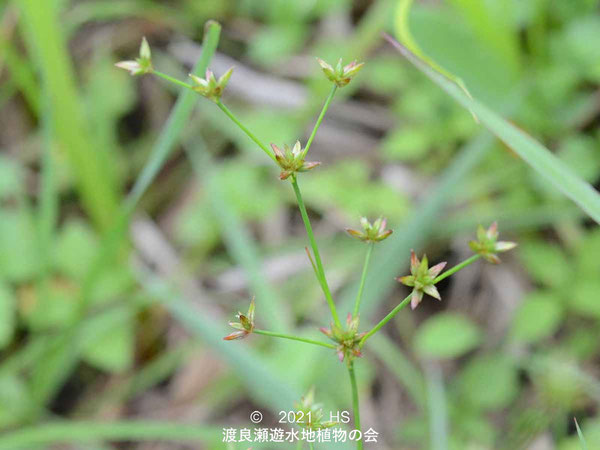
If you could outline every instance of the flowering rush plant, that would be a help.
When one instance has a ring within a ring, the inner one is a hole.
[[[371,222],[365,217],[361,218],[359,229],[346,228],[348,235],[366,245],[366,255],[352,314],[348,314],[344,324],[340,319],[332,293],[328,283],[322,260],[300,189],[299,180],[304,174],[317,168],[322,163],[314,161],[306,161],[311,145],[323,119],[338,89],[345,87],[358,75],[364,64],[354,61],[344,65],[341,59],[333,66],[317,57],[317,62],[332,87],[305,146],[298,139],[293,145],[272,143],[268,147],[246,127],[222,101],[222,96],[233,73],[233,68],[227,71],[218,78],[208,69],[203,78],[190,74],[191,84],[178,80],[155,69],[152,63],[150,45],[143,38],[138,59],[116,63],[117,67],[127,70],[134,76],[153,74],[179,86],[184,87],[215,103],[273,162],[280,170],[279,180],[289,182],[294,192],[305,228],[310,246],[305,248],[309,260],[331,314],[330,326],[319,329],[329,340],[316,340],[257,328],[255,321],[255,299],[251,301],[247,313],[238,312],[236,321],[229,322],[234,331],[223,339],[230,341],[248,338],[252,334],[297,341],[330,349],[340,362],[346,365],[352,389],[354,422],[355,429],[361,431],[359,399],[354,368],[355,361],[363,355],[363,349],[368,340],[393,318],[397,313],[409,304],[414,311],[427,295],[441,302],[441,296],[436,286],[439,282],[481,258],[493,263],[499,263],[498,253],[507,251],[515,247],[515,243],[498,240],[498,226],[494,222],[487,230],[480,226],[474,241],[469,243],[474,255],[444,272],[447,262],[440,262],[431,266],[425,254],[420,259],[413,250],[410,256],[410,274],[398,277],[397,282],[412,288],[412,292],[375,325],[360,331],[360,306],[374,246],[383,242],[392,234],[392,230],[387,228],[387,222],[382,216]],[[313,405],[314,392],[310,391],[299,403],[299,410],[314,410],[314,420],[302,426],[317,429],[333,425],[322,421],[318,406]],[[357,449],[363,448],[362,440],[357,440]]]

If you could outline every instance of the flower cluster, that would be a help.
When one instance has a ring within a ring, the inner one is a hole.
[[[315,390],[313,386],[306,395],[302,396],[300,402],[296,402],[294,406],[296,410],[296,418],[295,423],[304,428],[315,430],[330,428],[338,423],[334,421],[323,421],[323,414],[322,405],[319,403],[315,403]]]
[[[216,102],[220,99],[229,80],[233,72],[233,68],[231,68],[217,80],[213,72],[207,68],[205,78],[202,78],[192,74],[188,74],[194,83],[193,90],[203,96],[215,102]]]
[[[387,238],[393,232],[390,228],[386,230],[387,220],[381,217],[376,220],[371,224],[366,217],[362,217],[360,221],[363,231],[359,231],[354,229],[346,228],[347,233],[351,236],[361,240],[361,241],[374,243],[379,242]]]
[[[347,85],[357,73],[361,70],[365,63],[358,63],[354,61],[344,66],[342,64],[342,59],[340,58],[335,68],[326,62],[319,58],[317,60],[327,78],[339,87],[343,87]]]
[[[489,262],[496,264],[500,263],[501,261],[497,255],[497,253],[509,251],[517,246],[517,243],[506,241],[498,241],[498,230],[497,223],[495,222],[486,230],[483,226],[479,225],[477,232],[477,240],[469,242],[469,245],[472,251],[480,255]]]
[[[150,73],[154,70],[153,69],[151,59],[151,52],[150,47],[145,37],[143,37],[139,52],[139,57],[134,60],[124,61],[119,62],[114,65],[117,67],[129,71],[132,76],[135,76]]]
[[[349,313],[347,317],[347,327],[345,330],[335,324],[331,324],[331,329],[323,328],[319,330],[337,344],[336,351],[340,362],[346,361],[349,365],[355,357],[361,357],[360,342],[365,333],[358,333],[359,320],[358,316],[354,317]]]
[[[446,265],[446,262],[441,262],[430,268],[428,265],[428,260],[426,254],[420,261],[412,249],[411,252],[410,269],[411,275],[395,278],[404,285],[414,288],[411,295],[411,308],[415,309],[422,300],[424,294],[427,294],[441,301],[440,295],[435,285],[435,278],[439,275]]]
[[[255,305],[254,299],[252,299],[247,314],[245,315],[239,311],[236,316],[240,322],[229,322],[229,325],[237,330],[233,332],[227,336],[222,339],[227,340],[232,340],[241,339],[252,333],[254,329],[254,325]]]
[[[321,164],[320,162],[308,162],[304,160],[305,155],[302,149],[300,142],[296,141],[295,145],[291,148],[285,143],[282,151],[276,144],[271,144],[277,163],[282,170],[280,174],[280,179],[283,180],[298,172],[305,172],[314,168]]]

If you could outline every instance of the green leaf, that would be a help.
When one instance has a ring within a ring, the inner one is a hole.
[[[600,291],[600,280],[596,279],[586,279],[576,283],[576,285],[570,290],[569,301],[569,305],[570,309],[583,315],[596,318],[600,318],[600,301],[598,295]]]
[[[5,429],[11,426],[17,425],[25,414],[29,404],[29,395],[24,378],[16,374],[11,374],[5,373],[0,376],[0,428]]]
[[[559,300],[550,293],[540,291],[529,295],[518,308],[512,323],[511,334],[517,340],[525,342],[534,342],[552,335],[558,328],[563,318],[563,310]]]
[[[572,271],[572,267],[563,251],[556,245],[540,241],[533,241],[525,243],[519,247],[518,255],[522,261],[525,268],[535,281],[550,286],[555,287],[564,285],[573,276]]]
[[[381,151],[387,158],[405,161],[412,161],[417,160],[425,156],[431,146],[431,134],[423,127],[410,126],[393,132],[384,139]]]
[[[416,334],[414,342],[415,350],[424,357],[437,358],[454,358],[462,355],[478,346],[481,340],[481,333],[478,328],[465,317],[455,313],[440,313],[427,320],[419,329]]]
[[[82,351],[83,358],[92,365],[108,372],[119,373],[128,369],[131,365],[133,361],[135,340],[134,323],[132,319],[128,314],[126,317],[105,314],[94,325],[100,328],[105,328],[105,331],[84,347]]]
[[[15,320],[16,300],[14,294],[11,289],[0,281],[0,349],[4,348],[11,342],[15,327]]]
[[[23,191],[24,183],[23,174],[20,166],[13,160],[4,155],[0,155],[0,199],[19,194]]]
[[[89,224],[80,220],[69,220],[62,228],[56,242],[55,249],[55,256],[56,268],[64,275],[77,279],[83,279],[89,269],[90,262],[93,260],[99,248],[98,239],[96,235],[89,225]]]
[[[34,288],[22,292],[20,306],[21,314],[28,325],[32,330],[40,331],[53,329],[62,327],[73,321],[77,311],[77,301],[78,299],[76,287],[72,284],[63,280],[53,280],[41,289]]]
[[[529,165],[550,183],[573,201],[595,221],[600,223],[600,195],[591,185],[580,178],[545,147],[530,136],[498,115],[481,103],[469,97],[458,87],[454,83],[435,71],[399,43],[395,42],[394,44],[401,54],[459,103],[477,116],[481,123],[515,152]]]
[[[16,211],[12,210],[0,210],[0,276],[12,282],[20,282],[31,280],[37,273],[39,269],[39,260],[37,256],[36,241],[36,234],[34,228],[32,216],[24,209],[22,208]]]
[[[459,379],[460,388],[463,395],[472,406],[486,410],[492,410],[506,407],[518,394],[518,384],[517,369],[512,361],[506,356],[498,354],[476,357],[471,359],[461,372]]]

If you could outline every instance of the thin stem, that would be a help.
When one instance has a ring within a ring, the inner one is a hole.
[[[480,254],[476,254],[461,263],[460,263],[444,272],[434,279],[434,284],[435,284],[453,274],[476,261],[480,258]]]
[[[362,274],[358,291],[355,303],[354,310],[354,314],[353,312],[354,317],[358,316],[361,301],[366,279],[367,274],[372,252],[374,247],[374,242],[369,243],[364,263]]]
[[[314,139],[318,129],[320,126],[325,114],[326,113],[333,98],[337,90],[337,86],[335,83],[323,107],[311,134],[308,140],[305,148],[303,152],[303,158],[307,154],[310,147]]]
[[[351,362],[348,367],[348,371],[349,373],[352,390],[352,396],[354,416],[354,425],[357,430],[361,431],[359,401],[358,392],[355,374],[354,369],[354,362]],[[357,449],[362,450],[363,448],[362,439],[362,435],[360,439],[356,441],[357,445]]]
[[[318,278],[330,309],[334,321],[340,328],[341,325],[325,275],[320,255],[310,222],[299,188],[296,177],[292,175],[291,181],[297,200],[300,211],[314,255],[316,263]]]
[[[276,163],[278,163],[273,153],[269,150],[267,146],[262,143],[253,133],[248,130],[232,112],[218,99],[216,102],[217,106],[253,141]]]
[[[362,347],[367,339],[378,331],[388,322],[402,309],[410,302],[413,293],[411,293],[387,315],[376,325],[362,338],[359,344],[360,347]]]
[[[177,79],[168,75],[157,70],[153,69],[152,73],[170,82],[180,86],[183,87],[193,90],[193,86]]]
[[[335,349],[335,345],[319,341],[301,337],[281,333],[273,332],[265,330],[254,329],[253,332],[254,333],[267,336],[280,338],[298,341],[311,344],[317,345],[328,348]]]
[[[314,450],[314,446],[312,442],[309,442],[309,448],[310,450]]]

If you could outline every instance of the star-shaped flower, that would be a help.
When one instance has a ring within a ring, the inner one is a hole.
[[[516,247],[517,243],[506,241],[497,241],[499,235],[498,230],[497,222],[495,222],[486,230],[483,226],[479,225],[477,232],[477,241],[472,241],[468,243],[472,251],[480,255],[489,262],[496,264],[500,263],[501,261],[497,255],[499,253],[508,251]]]
[[[335,68],[326,62],[319,58],[317,60],[327,78],[339,87],[345,87],[360,70],[364,65],[364,63],[358,63],[354,61],[344,66],[342,64],[342,59],[340,58]]]
[[[229,80],[233,72],[233,68],[231,68],[217,80],[214,74],[211,70],[207,69],[205,74],[205,78],[201,78],[195,75],[191,74],[189,76],[194,82],[193,90],[203,96],[215,102],[216,102],[220,99]]]
[[[293,174],[300,172],[305,172],[314,168],[321,164],[320,162],[308,162],[304,160],[304,154],[300,142],[296,141],[295,145],[291,148],[285,143],[283,150],[273,143],[271,144],[277,163],[282,170],[280,174],[280,179],[284,180]]]
[[[232,340],[241,339],[252,333],[254,329],[254,325],[255,305],[254,299],[253,298],[250,305],[246,315],[240,312],[236,316],[240,322],[229,322],[229,325],[237,330],[233,332],[227,336],[222,339],[227,340]]]
[[[414,310],[422,300],[424,293],[429,295],[441,301],[440,295],[435,285],[434,279],[442,272],[447,262],[441,262],[430,268],[428,266],[428,260],[425,254],[420,262],[413,250],[411,250],[411,260],[410,267],[411,275],[396,278],[396,280],[409,287],[413,287],[411,302],[411,308]]]
[[[117,67],[129,71],[132,76],[140,75],[144,74],[151,73],[153,69],[151,59],[151,52],[150,47],[145,37],[144,37],[140,46],[139,57],[134,60],[124,61],[119,62],[114,65]]]
[[[359,239],[364,242],[373,242],[371,243],[379,242],[387,238],[393,232],[390,228],[386,230],[387,221],[385,218],[381,217],[376,220],[371,224],[366,217],[362,217],[360,221],[363,231],[359,231],[354,229],[346,228],[347,233],[351,236]]]

